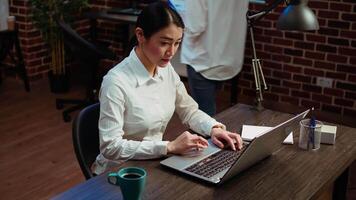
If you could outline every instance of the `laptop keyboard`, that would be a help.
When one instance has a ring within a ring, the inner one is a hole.
[[[186,170],[204,177],[210,178],[217,174],[218,173],[230,167],[237,159],[246,148],[249,145],[245,143],[242,149],[238,151],[226,150],[222,150],[213,154],[206,158],[192,165],[185,169]]]

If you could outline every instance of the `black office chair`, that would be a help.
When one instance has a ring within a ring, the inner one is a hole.
[[[100,151],[99,146],[99,134],[98,125],[100,106],[99,102],[89,106],[80,111],[79,115],[76,118],[73,123],[72,132],[73,143],[76,156],[83,174],[87,180],[95,176],[91,171],[91,167]]]
[[[75,104],[75,105],[64,110],[62,114],[64,122],[68,122],[72,119],[68,114],[77,110],[94,103],[97,102],[96,97],[97,86],[98,80],[98,70],[101,59],[106,59],[115,60],[116,56],[114,52],[110,51],[108,48],[101,46],[92,44],[83,38],[72,29],[69,25],[59,19],[57,22],[63,33],[64,38],[64,42],[71,52],[74,58],[78,58],[77,59],[84,69],[88,70],[91,77],[90,78],[89,83],[87,83],[86,95],[84,99],[56,99],[56,108],[61,110],[64,106],[64,104]]]

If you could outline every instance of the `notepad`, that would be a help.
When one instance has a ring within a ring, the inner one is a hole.
[[[241,136],[243,140],[247,141],[251,141],[255,138],[260,136],[265,132],[269,130],[274,127],[263,126],[245,125],[243,125],[242,128],[242,132]],[[293,132],[291,132],[286,138],[283,142],[283,144],[293,144]]]

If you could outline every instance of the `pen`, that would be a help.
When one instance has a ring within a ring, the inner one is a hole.
[[[316,123],[314,115],[312,118],[311,116],[310,123],[310,129],[311,127],[310,134],[310,140],[313,146],[311,147],[314,149],[315,149],[314,138],[315,140],[314,135],[315,127]]]

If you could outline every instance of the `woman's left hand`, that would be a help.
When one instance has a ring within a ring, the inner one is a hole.
[[[238,149],[242,149],[243,142],[239,134],[227,131],[221,128],[212,128],[211,135],[212,142],[216,145],[221,148],[224,148],[226,144],[227,145],[229,146],[235,151],[236,151],[235,142]]]

